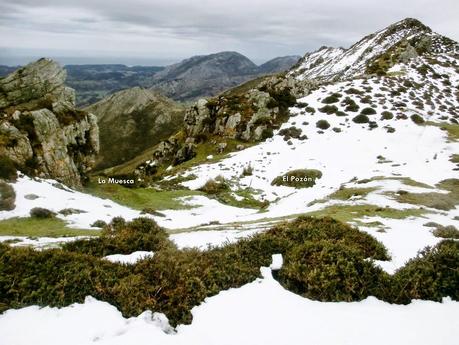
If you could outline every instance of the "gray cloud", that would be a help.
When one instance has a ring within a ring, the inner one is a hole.
[[[317,0],[218,0],[196,0],[190,1],[168,0],[135,0],[127,1],[111,0],[3,0],[0,4],[0,53],[18,54],[70,56],[119,58],[121,63],[128,58],[179,59],[193,55],[226,50],[236,50],[258,61],[281,55],[300,54],[316,49],[321,45],[348,46],[365,35],[406,17],[418,18],[436,31],[458,40],[459,34],[457,19],[459,4],[456,0],[399,0],[374,1],[366,0],[331,1]]]

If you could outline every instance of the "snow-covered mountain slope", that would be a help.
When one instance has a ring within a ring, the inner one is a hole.
[[[378,222],[381,226],[372,228],[363,226],[362,229],[370,232],[385,244],[392,253],[392,262],[384,266],[387,271],[392,272],[425,246],[434,244],[439,241],[425,225],[429,220],[445,225],[459,226],[459,196],[446,185],[459,177],[457,162],[458,142],[459,98],[456,90],[459,83],[457,55],[444,53],[419,56],[393,65],[386,76],[376,76],[325,84],[307,96],[298,100],[298,106],[291,108],[291,118],[269,139],[263,143],[233,154],[218,163],[200,165],[183,174],[197,177],[182,184],[193,189],[201,188],[209,179],[224,178],[235,192],[249,188],[257,200],[267,200],[271,205],[263,212],[254,211],[248,215],[241,212],[233,219],[236,223],[303,214],[333,215],[342,212],[355,224]],[[300,189],[271,184],[275,178],[297,169],[317,169],[323,174],[313,187]],[[445,208],[429,199],[442,199],[443,194],[452,204]],[[381,210],[390,209],[404,214],[378,216]],[[410,239],[399,237],[406,228],[413,229]],[[242,173],[250,165],[253,174],[247,176]],[[400,198],[401,193],[408,193],[412,198]],[[369,212],[361,210],[371,205]],[[420,197],[424,200],[413,200]]]
[[[408,58],[412,55],[421,53],[428,49],[435,53],[452,53],[458,51],[458,44],[443,36],[433,32],[431,29],[415,19],[407,18],[373,34],[367,36],[347,49],[323,47],[317,51],[312,53],[307,53],[297,65],[289,74],[300,79],[316,79],[324,81],[332,81],[350,79],[367,73],[370,65],[384,54],[390,52],[394,52],[403,45],[403,53],[399,58],[404,59]],[[409,45],[408,49],[405,48]]]

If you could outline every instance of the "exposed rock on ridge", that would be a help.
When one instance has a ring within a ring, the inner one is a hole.
[[[92,167],[99,148],[98,129],[96,117],[89,113],[75,109],[75,95],[74,90],[64,85],[66,74],[65,70],[52,60],[46,59],[41,59],[16,71],[0,80],[0,155],[9,157],[18,169],[30,175],[56,179],[70,186],[80,186],[85,179],[85,175]]]

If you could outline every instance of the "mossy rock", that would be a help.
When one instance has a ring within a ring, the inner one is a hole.
[[[15,204],[16,194],[13,187],[3,181],[0,181],[0,211],[10,211],[14,209],[15,208]]]
[[[285,186],[297,188],[306,188],[313,187],[316,183],[316,179],[321,179],[322,175],[321,171],[314,169],[296,169],[298,170],[293,170],[286,173],[275,178],[271,183],[271,185],[276,186]]]

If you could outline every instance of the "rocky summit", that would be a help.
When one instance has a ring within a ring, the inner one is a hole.
[[[391,65],[407,62],[420,55],[454,53],[457,49],[457,42],[434,32],[428,27],[416,19],[407,18],[365,37],[347,49],[330,47],[322,47],[317,51],[306,54],[289,74],[302,79],[314,79],[324,81],[341,81],[374,74],[383,75]]]
[[[89,113],[75,108],[75,94],[74,90],[64,85],[66,74],[65,70],[55,62],[49,59],[41,59],[19,69],[0,80],[0,156],[9,161],[19,170],[30,175],[56,179],[70,186],[80,186],[86,174],[93,167],[99,148],[97,118]]]

